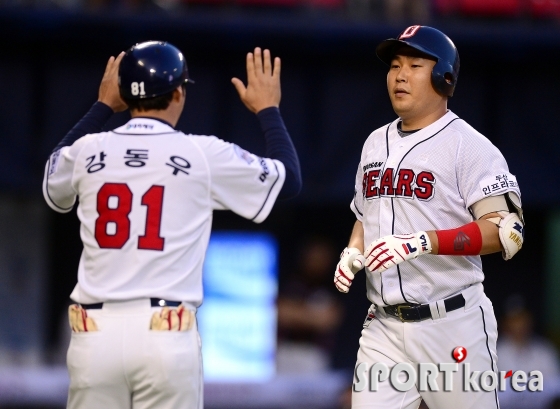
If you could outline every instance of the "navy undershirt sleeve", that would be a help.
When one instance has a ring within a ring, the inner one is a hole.
[[[278,197],[281,199],[286,199],[298,195],[302,187],[302,182],[300,166],[298,156],[294,146],[282,119],[279,109],[275,107],[272,107],[261,110],[257,114],[260,124],[265,137],[266,151],[265,157],[278,160],[282,162],[286,170],[286,176],[285,181]]]
[[[78,139],[88,134],[101,132],[103,127],[114,113],[112,109],[107,105],[101,102],[97,101],[84,116],[66,135],[55,148],[53,151],[54,152],[66,146],[70,146]]]

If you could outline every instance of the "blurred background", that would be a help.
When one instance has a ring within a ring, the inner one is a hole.
[[[0,408],[64,408],[66,395],[65,353],[69,335],[65,316],[82,246],[76,214],[57,215],[43,202],[41,186],[44,164],[51,150],[97,98],[97,89],[108,57],[145,40],[166,40],[178,46],[186,56],[195,86],[189,87],[185,109],[178,126],[184,132],[216,135],[257,154],[265,153],[257,119],[244,108],[229,80],[233,75],[245,79],[244,54],[258,45],[283,58],[281,112],[300,156],[304,187],[299,198],[279,203],[265,222],[258,226],[227,212],[215,212],[214,233],[205,270],[207,302],[200,311],[206,373],[205,399],[207,408],[346,408],[361,328],[368,309],[363,275],[358,277],[349,295],[337,294],[331,282],[339,253],[345,246],[355,218],[349,208],[362,143],[371,131],[394,119],[385,84],[386,67],[374,56],[377,43],[413,24],[429,24],[451,36],[462,55],[458,87],[448,107],[490,139],[502,152],[521,186],[527,233],[524,248],[512,261],[504,262],[499,254],[483,257],[486,293],[493,302],[500,329],[500,369],[541,370],[546,378],[543,393],[502,393],[502,408],[559,408],[558,351],[560,336],[560,140],[560,0],[0,0],[0,332]],[[261,279],[251,294],[241,294],[235,286],[226,286],[228,274],[250,274]],[[222,264],[219,249],[239,255],[229,269]],[[127,113],[113,116],[107,130],[127,121]],[[227,303],[219,295],[228,290]]]

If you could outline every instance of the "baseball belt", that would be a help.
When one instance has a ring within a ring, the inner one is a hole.
[[[151,307],[158,307],[159,311],[153,313],[151,319],[149,329],[153,331],[187,331],[191,329],[196,321],[195,312],[185,308],[181,301],[173,301],[156,298],[150,298]],[[96,323],[90,316],[89,318],[86,310],[102,309],[104,303],[97,303],[93,304],[83,304],[79,305],[75,304],[71,305],[69,309],[69,321],[73,332],[89,332],[99,330]]]
[[[158,298],[150,298],[151,307],[177,307],[182,304],[181,303],[180,301],[174,301],[166,300]],[[80,304],[81,307],[86,310],[91,309],[102,309],[103,305],[103,303],[97,303],[93,304]]]
[[[432,316],[429,304],[413,304],[406,303],[387,306],[382,306],[383,310],[388,314],[400,319],[403,322],[418,322],[432,317]],[[462,294],[459,294],[455,296],[444,300],[445,309],[448,312],[456,310],[465,306],[465,300]]]

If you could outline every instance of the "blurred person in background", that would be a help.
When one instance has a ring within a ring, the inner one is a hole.
[[[524,298],[518,294],[514,294],[507,299],[504,308],[505,312],[499,327],[499,334],[497,346],[498,356],[498,370],[503,371],[523,371],[529,375],[532,371],[537,370],[542,372],[545,386],[542,391],[532,392],[528,389],[519,392],[512,389],[510,383],[506,382],[506,390],[500,393],[500,409],[549,409],[560,408],[560,401],[557,397],[560,391],[558,356],[557,352],[551,342],[534,334],[533,326],[533,315],[526,307]]]
[[[314,237],[306,239],[300,248],[297,266],[294,272],[288,276],[284,285],[280,286],[278,301],[278,338],[277,365],[278,373],[318,373],[328,371],[330,367],[330,353],[334,345],[336,329],[340,326],[343,315],[342,307],[331,284],[331,270],[334,263],[333,256],[335,252],[333,244],[324,237]]]
[[[560,370],[557,351],[551,342],[534,334],[533,326],[533,316],[526,306],[522,296],[516,294],[509,297],[506,302],[504,315],[497,345],[499,370],[511,371],[521,370],[529,373],[534,370],[542,371],[544,380],[560,376]]]

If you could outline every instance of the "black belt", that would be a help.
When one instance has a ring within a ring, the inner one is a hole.
[[[150,298],[151,307],[162,307],[166,306],[171,307],[177,307],[181,305],[181,301],[174,301],[166,300],[158,298]],[[103,303],[96,303],[94,304],[80,304],[82,308],[87,309],[85,310],[92,309],[100,309],[103,307]]]
[[[397,304],[399,305],[384,306],[381,308],[388,314],[398,318],[403,322],[411,322],[420,321],[432,317],[432,316],[429,304]],[[465,306],[465,300],[462,294],[459,294],[455,296],[444,300],[445,308],[447,312],[459,309]]]

